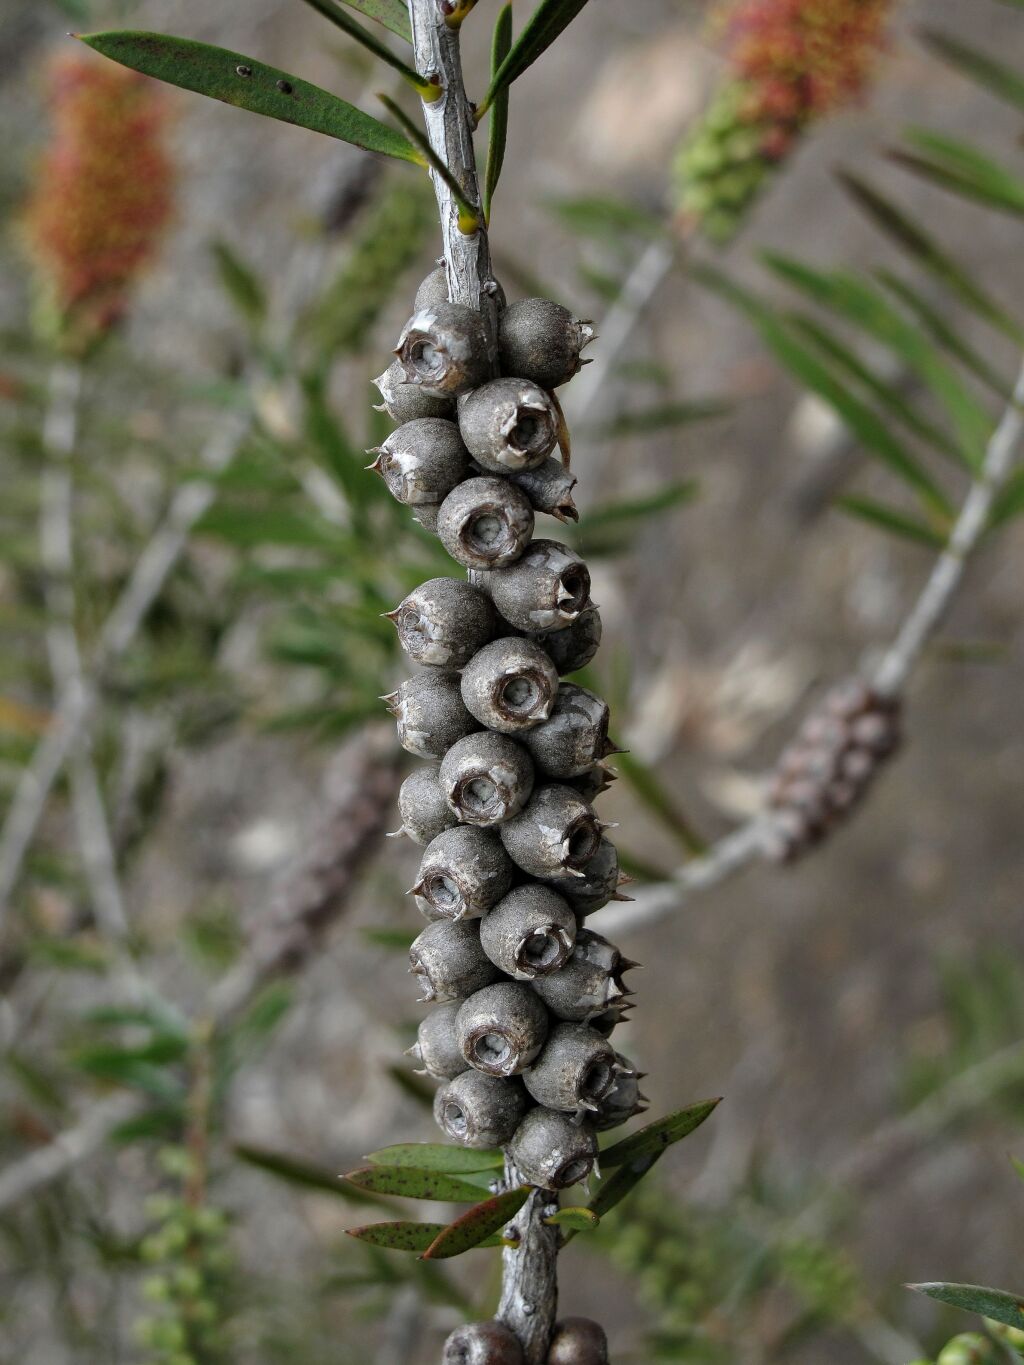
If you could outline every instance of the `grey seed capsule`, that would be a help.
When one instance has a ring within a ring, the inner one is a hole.
[[[441,759],[455,742],[478,729],[478,724],[466,709],[461,698],[458,673],[432,669],[402,683],[396,691],[383,698],[397,721],[399,741],[406,750],[423,758]]]
[[[525,1115],[509,1145],[509,1156],[525,1183],[544,1189],[562,1189],[586,1180],[594,1168],[598,1152],[596,1133],[589,1123],[576,1124],[568,1115],[539,1107],[531,1110]]]
[[[590,663],[597,654],[602,635],[602,624],[598,608],[591,604],[583,609],[572,623],[564,629],[548,632],[535,638],[540,639],[561,676],[574,672]]]
[[[478,926],[475,922],[440,920],[427,925],[410,947],[410,971],[420,979],[424,993],[421,998],[426,1001],[467,998],[495,980],[500,974],[484,953],[480,944]]]
[[[569,381],[581,368],[581,351],[594,339],[594,330],[589,322],[574,319],[569,311],[555,302],[540,298],[527,298],[509,305],[501,317],[499,331],[499,356],[502,373],[526,376],[547,390]]]
[[[559,880],[557,884],[559,893],[564,896],[578,916],[583,918],[606,905],[612,900],[627,900],[631,898],[621,894],[619,888],[625,883],[619,865],[617,849],[608,837],[603,837],[596,853],[582,868],[583,878]]]
[[[464,394],[458,405],[458,420],[464,442],[475,460],[486,469],[500,474],[535,468],[544,463],[558,442],[558,418],[552,399],[537,385],[523,379],[505,378],[490,381]]]
[[[451,669],[460,669],[486,644],[493,638],[498,628],[497,616],[490,601],[483,592],[462,580],[440,577],[428,580],[409,594],[389,616],[395,625],[402,648],[416,663]]]
[[[404,423],[421,418],[452,418],[455,413],[455,399],[450,397],[435,397],[428,394],[420,386],[407,383],[402,363],[396,359],[374,382],[380,393],[383,401],[378,410],[384,410],[396,423]]]
[[[509,478],[527,495],[534,509],[555,517],[561,521],[578,521],[579,515],[572,496],[572,491],[578,480],[558,459],[550,457],[533,469],[509,474]]]
[[[453,744],[445,755],[440,768],[440,784],[450,808],[463,823],[489,827],[508,820],[523,810],[533,790],[533,765],[525,749],[510,737],[481,730]]]
[[[524,1071],[540,1052],[548,1032],[548,1014],[540,999],[528,986],[510,981],[501,981],[481,988],[461,1005],[456,1021],[457,1043],[467,1063],[475,1069],[496,1076],[510,1076]]]
[[[495,640],[481,648],[463,669],[461,685],[463,701],[472,715],[491,730],[506,734],[515,734],[545,722],[551,714],[559,688],[558,675],[545,651],[534,642],[518,637],[507,637]]]
[[[591,807],[573,788],[552,784],[537,788],[525,808],[499,828],[502,840],[512,860],[528,875],[542,880],[583,879],[582,869],[599,850],[602,827]]]
[[[599,1103],[597,1110],[591,1117],[597,1131],[604,1131],[621,1125],[633,1117],[646,1111],[648,1107],[645,1096],[640,1091],[640,1074],[634,1064],[621,1053],[615,1053],[615,1065],[617,1069],[612,1087]]]
[[[515,562],[529,545],[534,530],[534,513],[527,497],[507,480],[495,477],[468,478],[452,490],[443,502],[438,515],[438,535],[449,554],[467,569],[483,569],[503,567]]]
[[[548,888],[535,884],[527,884],[513,889],[487,913],[481,925],[481,943],[488,956],[503,972],[517,980],[529,980],[558,970],[568,958],[574,945],[577,931],[576,917],[567,901]]]
[[[444,264],[440,263],[423,279],[416,291],[414,299],[414,311],[416,311],[449,301],[449,296],[447,276]]]
[[[440,508],[440,504],[419,504],[411,509],[412,517],[423,529],[432,534],[436,534]]]
[[[539,773],[552,778],[569,778],[581,776],[615,749],[608,740],[609,707],[603,700],[587,689],[572,683],[561,683],[549,717],[523,737],[523,742],[530,752]]]
[[[455,1000],[437,1006],[428,1013],[419,1026],[416,1042],[407,1054],[415,1059],[427,1074],[436,1079],[453,1079],[465,1072],[465,1062],[458,1047],[455,1028],[455,1019],[463,1001]]]
[[[427,846],[421,861],[414,893],[421,896],[439,913],[453,920],[479,917],[499,901],[509,890],[513,874],[512,863],[494,832],[465,825],[457,825],[440,834]]]
[[[529,1093],[539,1104],[583,1118],[597,1111],[601,1101],[610,1093],[617,1079],[615,1051],[609,1041],[585,1024],[564,1022],[551,1027],[545,1046],[534,1064],[522,1077]]]
[[[420,386],[430,395],[443,398],[457,396],[479,386],[489,378],[491,366],[486,330],[481,315],[466,306],[449,302],[440,302],[416,311],[404,327],[395,352],[402,366],[406,382]]]
[[[517,562],[505,568],[482,572],[473,580],[488,593],[498,611],[515,629],[537,635],[562,629],[576,620],[589,603],[590,575],[582,559],[566,546],[546,539],[535,539]]]
[[[416,770],[405,779],[399,791],[398,804],[402,822],[400,833],[404,833],[414,842],[425,847],[439,834],[455,825],[456,821],[446,802],[438,781],[438,769],[434,767],[424,767]]]
[[[520,1082],[463,1069],[462,1073],[437,1092],[434,1104],[435,1120],[448,1136],[462,1145],[473,1148],[487,1148],[501,1146],[508,1142],[516,1130],[529,1103]]]
[[[455,1329],[445,1343],[442,1365],[524,1365],[525,1359],[522,1346],[513,1332],[503,1324],[495,1320],[487,1322],[464,1325]]]
[[[580,928],[578,932],[573,953],[559,972],[535,980],[531,986],[555,1016],[561,1019],[574,1022],[587,1022],[604,1014],[630,994],[623,985],[622,975],[629,967],[617,948],[601,936],[592,931]]]
[[[581,794],[583,798],[592,804],[595,800],[606,792],[617,779],[616,772],[602,763],[598,763],[578,777],[571,779],[566,779],[566,784],[571,786]]]
[[[546,1360],[546,1365],[609,1365],[607,1336],[601,1326],[592,1320],[580,1317],[565,1318],[556,1324]]]
[[[455,424],[442,418],[428,417],[407,422],[390,434],[380,447],[376,447],[377,458],[371,468],[380,474],[396,500],[408,506],[440,504],[456,485],[466,478],[469,471],[468,455]]]

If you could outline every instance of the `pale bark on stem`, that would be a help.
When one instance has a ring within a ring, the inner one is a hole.
[[[475,115],[466,93],[460,54],[459,29],[447,26],[438,0],[409,0],[417,73],[440,87],[439,98],[422,102],[429,145],[456,180],[469,204],[478,209],[481,203],[474,148]],[[502,1292],[498,1315],[516,1334],[522,1343],[526,1365],[544,1365],[557,1310],[557,1273],[558,1229],[544,1224],[544,1210],[557,1203],[557,1195],[536,1190],[514,1221],[518,1245],[504,1251]],[[497,304],[487,232],[483,224],[471,236],[460,231],[458,206],[445,179],[432,172],[439,213],[449,299],[483,313],[492,346],[492,363],[496,356]],[[518,1175],[508,1162],[505,1181],[518,1184]]]

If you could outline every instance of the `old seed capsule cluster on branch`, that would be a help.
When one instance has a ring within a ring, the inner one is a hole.
[[[864,682],[853,677],[834,687],[803,723],[794,741],[785,749],[778,762],[769,795],[769,806],[773,814],[771,855],[779,862],[793,861],[823,839],[860,804],[880,767],[900,747],[900,709],[899,698],[881,697]]]
[[[435,578],[415,589],[390,614],[406,655],[421,669],[387,697],[404,748],[431,763],[406,779],[399,798],[401,831],[424,849],[413,893],[427,923],[409,952],[424,1001],[440,1002],[423,1021],[412,1054],[439,1083],[434,1115],[448,1138],[470,1147],[505,1146],[525,1182],[553,1191],[587,1179],[597,1159],[597,1131],[625,1122],[645,1107],[636,1069],[609,1039],[629,1008],[623,974],[632,966],[612,944],[583,926],[588,915],[622,894],[617,854],[592,804],[611,781],[608,705],[587,689],[562,679],[594,658],[602,631],[586,565],[568,545],[534,534],[537,514],[573,520],[573,477],[559,458],[562,416],[553,390],[576,374],[592,330],[554,302],[532,298],[501,308],[496,356],[478,313],[448,301],[442,268],[424,280],[390,368],[377,381],[385,408],[399,425],[375,452],[374,466],[391,492],[435,532],[470,579]],[[515,1341],[477,1338],[505,1332],[497,1323],[468,1328],[448,1345],[452,1360],[517,1359]],[[570,1322],[560,1332],[557,1360],[597,1360],[597,1326]]]

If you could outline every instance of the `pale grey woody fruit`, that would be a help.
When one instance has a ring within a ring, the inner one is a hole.
[[[376,459],[369,468],[380,474],[392,495],[399,502],[409,506],[440,504],[455,487],[467,477],[469,470],[468,456],[456,425],[442,418],[427,417],[409,421],[392,432],[380,446],[366,453],[376,453]]]
[[[510,481],[526,494],[535,510],[543,512],[565,522],[578,521],[579,515],[572,496],[572,492],[578,480],[559,459],[550,457],[533,469],[509,474]]]
[[[543,464],[558,442],[558,416],[551,398],[537,385],[519,378],[504,378],[490,381],[464,394],[458,405],[458,421],[464,444],[478,464],[492,472],[506,474],[535,468]]]
[[[528,980],[557,971],[569,957],[575,942],[577,927],[576,917],[567,901],[547,887],[531,883],[513,889],[487,912],[481,925],[481,943],[488,956],[503,972],[517,980]]]
[[[520,1082],[484,1074],[478,1071],[465,1070],[436,1093],[434,1104],[435,1120],[447,1135],[464,1146],[475,1148],[489,1148],[504,1145],[514,1134],[528,1106],[528,1100]]]
[[[647,1098],[640,1090],[639,1083],[644,1074],[639,1072],[631,1061],[621,1053],[616,1053],[615,1058],[618,1069],[614,1084],[600,1102],[596,1111],[591,1117],[597,1131],[603,1131],[619,1126],[648,1108]]]
[[[539,725],[551,715],[559,689],[558,675],[547,654],[540,645],[520,637],[505,637],[493,641],[480,649],[463,669],[461,684],[462,697],[467,709],[482,725],[504,734],[516,734]]]
[[[568,901],[578,916],[582,918],[596,911],[612,901],[628,901],[632,898],[621,893],[620,888],[632,880],[620,871],[617,848],[607,837],[603,837],[596,853],[582,868],[582,878],[557,881],[557,889]]]
[[[597,654],[602,634],[602,625],[598,608],[592,604],[581,611],[571,624],[563,629],[549,632],[535,637],[541,640],[559,673],[563,675],[575,672],[590,663]]]
[[[608,1040],[585,1024],[564,1022],[550,1028],[545,1046],[536,1061],[523,1077],[528,1092],[537,1102],[549,1108],[573,1114],[578,1119],[592,1115],[612,1090],[619,1075],[615,1051]]]
[[[438,835],[456,824],[456,819],[447,804],[439,784],[437,767],[423,767],[416,770],[405,779],[399,791],[398,804],[403,826],[395,834],[404,834],[417,844],[425,846]]]
[[[591,585],[589,572],[583,560],[565,545],[546,539],[535,539],[517,562],[506,568],[481,572],[473,580],[488,593],[501,616],[516,629],[532,634],[541,634],[562,629],[572,624],[588,605]]]
[[[466,1064],[458,1047],[455,1026],[455,1022],[462,1000],[454,1000],[436,1006],[425,1017],[418,1027],[417,1040],[406,1054],[418,1062],[423,1072],[436,1079],[453,1079],[465,1072]]]
[[[502,1323],[494,1320],[460,1326],[453,1331],[445,1343],[442,1365],[525,1365],[525,1358],[521,1344],[513,1332]]]
[[[504,1077],[519,1074],[535,1059],[544,1043],[548,1029],[548,1013],[538,996],[526,985],[509,981],[500,981],[480,989],[463,1003],[455,1020],[458,1045],[468,1065],[491,1075]]]
[[[623,957],[616,947],[600,935],[586,929],[579,929],[572,955],[560,971],[549,976],[536,979],[532,984],[533,989],[556,1017],[573,1022],[589,1022],[619,1005],[632,993],[623,984],[623,973],[638,964]]]
[[[422,387],[407,382],[403,365],[396,358],[384,372],[373,381],[381,394],[382,402],[376,410],[385,412],[398,424],[421,418],[452,418],[455,413],[455,400],[451,397],[435,397],[425,392]]]
[[[577,1124],[566,1114],[538,1106],[526,1114],[509,1145],[509,1156],[525,1183],[544,1189],[558,1190],[585,1181],[593,1170],[598,1155],[598,1145],[595,1130],[588,1122]]]
[[[478,926],[475,921],[460,921],[440,920],[428,924],[410,947],[410,971],[419,978],[424,992],[422,1001],[453,1000],[470,996],[495,980],[500,974],[484,953],[480,944]]]
[[[609,1365],[608,1343],[605,1332],[596,1321],[581,1317],[570,1317],[556,1323],[545,1365]]]
[[[607,703],[587,689],[572,683],[562,683],[558,690],[549,717],[522,739],[531,754],[538,772],[550,778],[575,778],[587,773],[593,765],[617,750],[608,737],[609,711]]]
[[[396,691],[382,698],[397,721],[399,741],[407,751],[426,759],[442,759],[455,743],[480,728],[462,702],[458,673],[432,669],[402,683]]]
[[[454,397],[478,387],[489,377],[491,363],[484,320],[480,314],[466,306],[444,301],[418,309],[404,327],[395,352],[402,366],[406,382],[422,387],[424,391],[436,397]]]
[[[534,785],[533,764],[523,746],[508,736],[480,730],[453,744],[442,760],[439,778],[442,789],[450,808],[463,823],[488,827],[501,824],[521,812],[530,797]]]
[[[442,577],[428,580],[415,589],[387,616],[395,625],[402,648],[413,661],[423,665],[454,669],[462,668],[496,634],[498,623],[494,608],[485,594],[465,581]]]
[[[416,291],[414,298],[414,311],[416,311],[449,301],[449,296],[446,270],[443,262],[438,262],[434,269],[422,280]]]
[[[545,880],[578,879],[584,876],[583,869],[599,850],[602,826],[593,809],[573,788],[558,784],[549,784],[536,789],[522,812],[501,824],[500,833],[506,849],[515,864],[530,876]]]
[[[581,352],[594,338],[594,330],[589,321],[575,319],[567,309],[553,301],[541,298],[526,298],[509,305],[502,314],[499,327],[499,356],[502,373],[525,376],[546,389],[555,388],[569,381],[581,368]]]
[[[507,480],[495,477],[476,477],[463,481],[445,497],[438,514],[437,533],[448,552],[457,562],[470,569],[487,569],[507,566],[521,557],[531,540],[534,527],[534,511],[526,495]]]
[[[411,890],[413,894],[423,897],[440,915],[455,920],[478,918],[500,900],[511,886],[514,868],[500,841],[492,831],[465,825],[457,825],[436,836],[426,848],[420,863],[417,882]]]

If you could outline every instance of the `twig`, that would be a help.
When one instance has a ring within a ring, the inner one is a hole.
[[[116,1128],[137,1114],[144,1104],[136,1094],[121,1093],[95,1103],[79,1123],[61,1133],[44,1146],[6,1167],[0,1174],[0,1212],[4,1211],[37,1190],[59,1178],[92,1155],[104,1145]]]
[[[872,686],[882,696],[894,696],[902,691],[931,638],[941,625],[964,578],[968,562],[980,544],[989,525],[993,507],[1013,468],[1024,442],[1024,368],[1022,364],[1012,398],[989,441],[982,463],[965,497],[948,542],[890,647],[869,673]],[[764,855],[772,844],[772,815],[765,811],[712,845],[704,855],[683,866],[670,881],[639,888],[634,905],[609,907],[597,913],[593,922],[604,932],[615,933],[654,923],[683,906],[693,893],[719,884]]]

